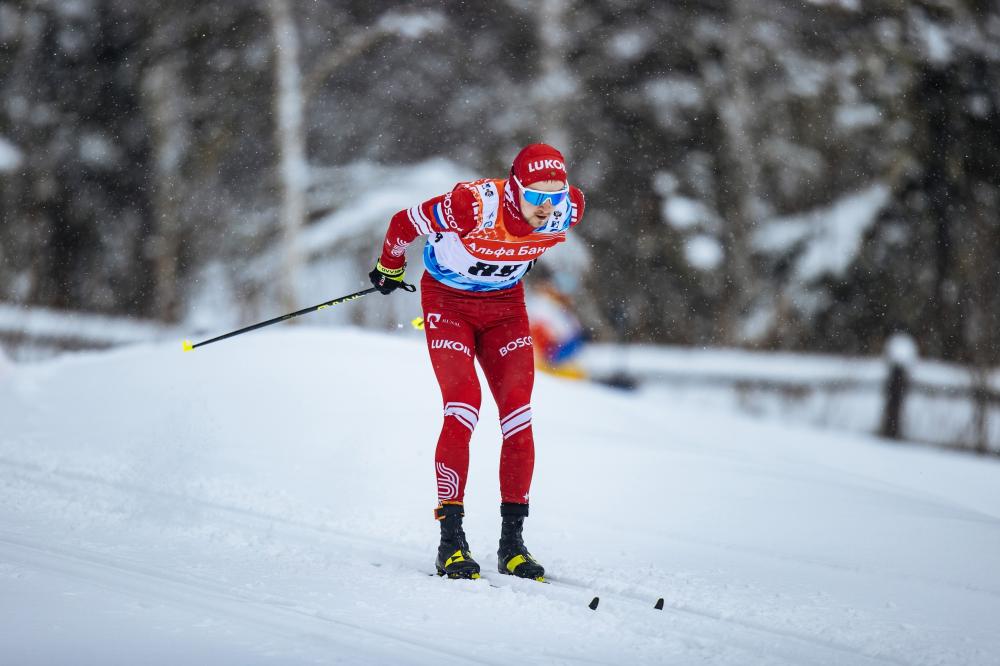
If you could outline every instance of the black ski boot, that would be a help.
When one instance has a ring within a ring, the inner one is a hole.
[[[544,569],[531,555],[523,543],[522,532],[524,518],[528,516],[528,504],[502,503],[501,508],[502,523],[498,554],[498,569],[500,573],[525,578],[533,579],[544,582]]]
[[[441,539],[436,561],[436,568],[439,576],[447,576],[453,579],[478,579],[480,575],[480,567],[472,557],[462,526],[462,521],[464,514],[464,507],[460,504],[445,504],[435,509],[435,516],[440,521],[441,529]]]

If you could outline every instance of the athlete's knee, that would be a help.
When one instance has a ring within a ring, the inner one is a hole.
[[[501,414],[500,421],[503,437],[505,441],[517,434],[523,432],[531,427],[532,417],[532,412],[530,403],[526,403],[508,411],[506,414]]]
[[[445,402],[443,413],[446,428],[449,422],[449,417],[469,430],[470,434],[473,432],[478,422],[479,414],[479,404],[477,400],[475,403],[456,401]]]

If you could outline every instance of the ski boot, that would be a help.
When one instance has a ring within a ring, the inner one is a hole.
[[[446,576],[453,579],[478,579],[480,575],[480,566],[472,557],[462,525],[464,513],[463,504],[445,504],[438,507],[435,511],[435,515],[441,526],[441,538],[436,561],[436,568],[439,576]]]
[[[502,525],[498,553],[498,569],[500,573],[544,582],[544,569],[532,556],[528,551],[523,542],[522,533],[524,518],[528,516],[528,504],[502,503],[501,508]]]

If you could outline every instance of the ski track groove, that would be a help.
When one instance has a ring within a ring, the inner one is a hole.
[[[0,533],[0,554],[5,562],[15,561],[24,568],[50,572],[144,599],[155,598],[167,605],[198,608],[220,614],[230,620],[252,624],[279,636],[302,636],[301,619],[307,619],[325,629],[333,625],[356,631],[383,641],[393,641],[409,649],[421,649],[434,658],[446,657],[457,658],[466,663],[487,664],[493,666],[505,666],[506,662],[485,659],[465,652],[443,649],[438,645],[402,632],[378,630],[338,618],[321,609],[305,608],[299,603],[268,594],[266,598],[228,589],[213,581],[155,570],[105,554],[71,552],[38,544],[4,533]],[[352,649],[360,643],[344,641],[326,632],[314,631],[306,634],[322,648],[331,644]]]
[[[6,466],[35,474],[34,478],[24,475],[21,479],[40,485],[47,485],[56,489],[63,489],[45,476],[58,476],[70,481],[79,481],[110,488],[130,494],[152,496],[201,509],[209,509],[239,515],[256,520],[299,528],[328,536],[339,537],[352,543],[364,542],[381,553],[388,544],[399,550],[399,546],[378,539],[279,515],[264,513],[251,509],[224,504],[211,500],[201,499],[175,492],[154,489],[81,472],[45,468],[40,465],[0,457],[0,466]],[[795,558],[736,544],[722,544],[675,534],[661,534],[662,538],[689,545],[725,551],[735,550],[752,557],[777,561],[787,564],[869,576],[880,579],[891,578],[907,583],[915,583],[981,594],[1000,600],[1000,591],[938,579],[913,576],[889,569],[867,570],[819,560]]]
[[[594,595],[601,599],[596,613],[631,617],[638,614],[652,622],[660,613],[666,623],[671,616],[669,610],[687,614],[690,620],[696,618],[696,628],[670,629],[670,633],[683,638],[694,638],[716,644],[723,642],[728,645],[735,645],[749,653],[759,655],[762,648],[761,640],[748,640],[747,636],[766,636],[790,641],[813,650],[820,649],[832,654],[832,659],[817,659],[815,654],[806,655],[799,651],[785,647],[777,648],[771,643],[767,648],[769,656],[779,655],[790,664],[893,664],[899,666],[911,666],[909,662],[890,657],[867,654],[853,647],[795,632],[776,629],[691,608],[673,605],[667,599],[663,610],[655,610],[652,605],[658,597],[651,599],[647,605],[645,598],[611,591],[607,589],[560,577],[546,577],[553,589],[562,591],[554,594],[543,584],[491,572],[482,574],[482,579],[494,587],[511,588],[521,593],[553,599],[561,595],[565,604],[582,608]],[[699,626],[704,627],[703,619],[715,626],[724,625],[738,628],[744,636],[707,634],[698,631]],[[622,612],[615,602],[623,603],[632,610],[628,613]],[[573,599],[565,592],[579,592]]]
[[[704,620],[715,626],[724,625],[743,633],[743,637],[713,635],[691,628],[683,633],[672,631],[673,635],[698,638],[709,643],[737,644],[752,655],[766,648],[772,657],[778,652],[791,664],[807,663],[826,664],[851,663],[890,664],[906,666],[910,663],[893,657],[869,655],[853,647],[823,640],[809,635],[727,617],[690,606],[672,603],[666,590],[650,594],[650,598],[614,591],[606,587],[591,585],[574,578],[550,577],[554,589],[580,590],[580,598],[571,600],[546,593],[544,585],[524,580],[530,587],[521,587],[520,582],[498,573],[483,575],[488,582],[502,581],[501,587],[513,587],[515,592],[548,598],[574,608],[582,607],[594,596],[601,597],[601,604],[596,613],[619,614],[612,603],[609,609],[606,601],[618,601],[634,608],[634,612],[662,614],[665,621],[671,611]],[[251,532],[283,526],[291,533],[305,531],[370,555],[376,560],[409,570],[420,554],[405,546],[278,515],[266,513],[160,489],[153,489],[84,472],[45,468],[41,465],[0,457],[0,465],[16,471],[21,480],[61,492],[74,491],[74,484],[94,485],[129,495],[150,496],[225,515],[232,524]],[[469,660],[469,655],[448,652],[403,635],[381,632],[323,615],[323,611],[303,610],[300,604],[269,595],[267,599],[236,593],[206,579],[195,584],[195,577],[178,578],[176,573],[169,576],[134,568],[135,574],[190,588],[205,587],[207,593],[235,601],[247,602],[342,626],[424,648],[437,653]],[[778,649],[772,644],[763,645],[759,638],[761,634],[822,650],[842,658],[851,657],[847,662],[836,659],[816,659],[816,655],[805,656],[797,650]],[[53,556],[60,556],[128,572],[128,566],[115,565],[52,550]],[[797,564],[842,569],[826,563],[794,560]],[[666,601],[663,611],[653,609],[653,604],[661,595]],[[0,531],[0,544],[19,545]],[[749,554],[783,560],[789,559],[762,552]],[[918,581],[956,587],[943,581]],[[47,551],[41,546],[28,544],[24,547]],[[722,547],[717,544],[697,542],[701,546]],[[989,594],[993,593],[985,590],[974,590]],[[671,536],[680,541],[689,540]],[[477,663],[501,663],[482,661]]]
[[[668,609],[693,615],[717,622],[738,626],[748,630],[780,637],[807,644],[813,647],[819,647],[852,657],[849,663],[856,664],[859,657],[871,663],[888,663],[900,666],[910,666],[910,662],[906,662],[892,657],[870,655],[852,646],[821,639],[800,632],[778,629],[755,623],[724,616],[688,606],[672,603],[665,592],[651,597],[647,604],[647,598],[640,595],[617,592],[598,586],[593,586],[578,580],[559,576],[548,578],[552,583],[582,590],[591,590],[604,602],[605,598],[624,601],[634,606],[639,606],[651,613],[667,613]],[[663,610],[653,609],[653,602],[660,597],[664,597],[665,605]]]
[[[129,495],[148,496],[171,501],[179,505],[204,510],[212,510],[222,513],[230,514],[270,524],[278,524],[301,529],[327,536],[339,537],[354,543],[364,542],[374,548],[383,549],[387,543],[378,539],[341,530],[325,525],[319,525],[276,514],[265,513],[252,509],[225,504],[212,500],[204,499],[166,490],[154,489],[144,486],[105,478],[88,473],[55,469],[47,469],[39,465],[14,461],[0,457],[0,466],[6,466],[19,470],[21,480],[41,486],[48,487],[58,491],[72,490],[72,488],[48,477],[55,476],[69,482],[81,482],[118,491]]]
[[[934,578],[916,576],[885,568],[879,568],[871,564],[866,569],[821,560],[787,556],[761,549],[735,544],[726,544],[674,534],[663,533],[659,536],[664,539],[687,545],[727,552],[735,551],[752,558],[778,562],[787,565],[867,576],[878,580],[891,579],[909,584],[918,584],[930,587],[937,587],[980,594],[1000,601],[1000,591]]]

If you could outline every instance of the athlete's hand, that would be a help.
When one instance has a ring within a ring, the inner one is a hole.
[[[385,267],[378,261],[375,267],[369,274],[372,285],[383,295],[389,294],[397,288],[409,286],[404,283],[403,279],[405,272],[405,265],[397,269],[390,269]]]

